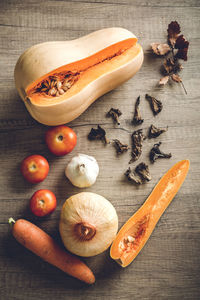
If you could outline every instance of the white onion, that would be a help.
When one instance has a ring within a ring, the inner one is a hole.
[[[62,208],[59,227],[62,240],[66,248],[73,253],[80,256],[85,256],[85,257],[97,255],[107,249],[115,238],[118,228],[118,217],[115,209],[111,203],[103,197],[94,193],[84,192],[75,195],[66,200]]]

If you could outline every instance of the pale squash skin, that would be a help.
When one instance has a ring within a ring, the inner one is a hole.
[[[46,125],[52,126],[64,124],[73,120],[83,113],[95,100],[104,94],[115,88],[132,77],[141,67],[143,60],[143,52],[142,48],[138,43],[136,44],[137,54],[135,57],[114,70],[107,72],[83,88],[81,91],[66,99],[65,93],[55,101],[53,100],[42,103],[36,103],[27,97],[26,90],[30,84],[51,71],[64,65],[72,63],[88,57],[116,43],[135,37],[130,31],[122,28],[107,28],[95,32],[75,40],[59,42],[48,42],[36,45],[25,51],[20,57],[16,65],[14,74],[16,87],[29,112],[37,121]]]

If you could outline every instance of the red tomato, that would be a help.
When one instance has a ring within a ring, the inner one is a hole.
[[[33,183],[38,183],[42,181],[47,177],[49,170],[49,166],[48,162],[43,156],[39,155],[32,155],[27,157],[22,161],[21,166],[21,172],[24,177],[28,182]]]
[[[75,132],[70,128],[64,125],[60,125],[60,126],[53,127],[49,129],[46,133],[45,140],[47,145],[49,149],[53,154],[57,156],[61,156],[66,154],[72,151],[75,146],[77,141],[77,137]]]
[[[36,191],[33,195],[30,200],[30,209],[34,215],[42,217],[51,213],[55,210],[57,202],[56,198],[54,194],[54,193],[49,190],[45,189],[41,189],[41,190]]]

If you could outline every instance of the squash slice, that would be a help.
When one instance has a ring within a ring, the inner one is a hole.
[[[127,266],[132,262],[142,249],[148,240],[157,223],[164,212],[178,191],[182,184],[188,172],[189,168],[189,160],[182,160],[173,166],[161,179],[155,187],[150,195],[145,202],[141,207],[123,226],[118,233],[111,247],[110,252],[110,256],[118,263],[123,267]]]

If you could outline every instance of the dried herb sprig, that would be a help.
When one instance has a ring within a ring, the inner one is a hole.
[[[174,82],[181,83],[183,88],[184,88],[185,93],[187,94],[187,92],[180,76],[179,73],[183,67],[182,66],[179,62],[179,58],[185,61],[187,61],[187,54],[189,46],[189,43],[182,34],[180,34],[181,31],[180,26],[177,21],[172,21],[168,26],[167,33],[168,31],[168,38],[167,40],[168,44],[156,43],[152,43],[151,45],[153,52],[157,55],[165,55],[167,56],[164,60],[162,68],[164,77],[161,78],[159,82],[160,85],[165,85],[171,78]]]

